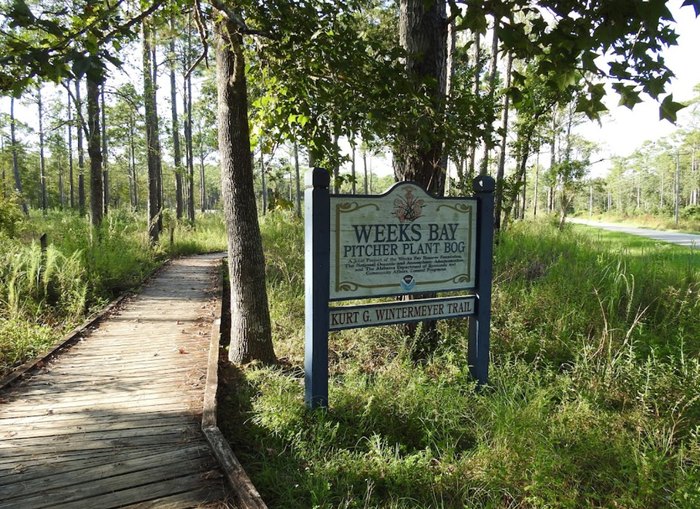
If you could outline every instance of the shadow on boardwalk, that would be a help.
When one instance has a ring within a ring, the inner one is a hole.
[[[112,316],[84,335],[82,340],[15,386],[0,393],[0,508],[81,507],[229,507],[224,480],[200,428],[210,329],[217,303],[216,273],[220,256],[213,255],[176,260],[150,281],[139,295],[129,300]]]

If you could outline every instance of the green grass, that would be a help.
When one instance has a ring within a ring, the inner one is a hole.
[[[139,286],[148,274],[170,257],[205,252],[226,250],[226,236],[221,215],[209,214],[198,217],[194,228],[184,223],[177,224],[173,219],[166,220],[166,229],[158,245],[150,246],[146,234],[146,222],[143,216],[116,209],[108,215],[98,230],[92,228],[87,219],[70,212],[51,211],[46,217],[35,213],[28,219],[13,216],[11,227],[0,228],[0,375],[31,358],[58,340],[88,315],[119,295]],[[44,232],[48,238],[48,247],[44,255],[41,251],[38,239]],[[170,241],[170,225],[173,229],[173,242]]]
[[[303,227],[288,216],[271,216],[263,222],[276,349],[283,360],[278,367],[230,368],[224,372],[223,426],[244,466],[271,507],[624,507],[633,508],[700,507],[700,315],[698,258],[682,250],[578,231],[559,232],[547,224],[517,224],[503,236],[496,250],[493,314],[491,384],[487,391],[477,392],[466,367],[466,320],[441,322],[442,342],[425,364],[412,363],[408,340],[391,327],[354,330],[332,334],[330,341],[330,410],[308,413],[303,405]]]

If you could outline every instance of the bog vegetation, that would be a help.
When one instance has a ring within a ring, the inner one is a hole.
[[[391,327],[347,331],[331,334],[330,411],[309,413],[303,403],[303,236],[301,224],[278,214],[263,222],[276,349],[283,363],[276,367],[230,368],[225,377],[229,390],[221,405],[236,452],[271,507],[676,507],[693,508],[700,504],[700,303],[700,254],[696,251],[624,236],[582,229],[560,231],[547,221],[517,224],[502,235],[495,254],[491,387],[477,393],[466,366],[465,320],[441,322],[443,342],[425,364],[412,362],[409,341]]]
[[[169,257],[200,252],[223,251],[227,245],[221,215],[204,216],[198,222],[196,229],[172,220],[173,243],[166,239],[154,248],[147,238],[145,216],[118,210],[110,214],[98,229],[93,229],[87,220],[74,213],[58,212],[25,218],[13,200],[3,201],[0,197],[0,376],[57,342],[63,334],[77,325],[88,315],[119,295],[139,286],[145,277]],[[38,239],[46,233],[48,241],[47,249],[43,252]]]

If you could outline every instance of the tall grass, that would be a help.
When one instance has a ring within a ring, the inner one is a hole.
[[[496,250],[491,381],[488,391],[477,392],[466,367],[466,320],[441,322],[442,344],[425,364],[412,363],[406,340],[390,327],[333,333],[330,342],[330,410],[308,413],[303,405],[303,300],[302,271],[303,235],[300,223],[285,216],[269,217],[263,222],[276,347],[286,357],[279,367],[228,369],[222,379],[228,388],[221,402],[229,439],[270,507],[631,507],[700,507],[700,326],[697,293],[700,282],[697,258],[650,244],[631,252],[621,243],[593,242],[591,236],[571,231],[560,232],[545,224],[518,224],[503,236]]]
[[[144,278],[169,257],[205,252],[226,250],[226,236],[221,216],[216,214],[199,216],[194,227],[170,219],[173,235],[167,229],[156,246],[150,245],[146,233],[146,222],[143,216],[120,210],[116,210],[107,215],[100,228],[94,229],[86,219],[70,212],[51,212],[45,217],[37,215],[13,225],[12,231],[0,231],[0,374],[28,359],[59,339],[64,332],[77,324],[88,314],[124,292],[140,285]],[[47,234],[49,245],[44,253],[37,240],[43,232]]]

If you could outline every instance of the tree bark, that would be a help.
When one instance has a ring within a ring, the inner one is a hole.
[[[82,107],[81,94],[80,79],[76,79],[75,81],[76,97],[75,95],[76,103],[77,135],[78,165],[78,201],[79,213],[82,217],[85,213],[86,201],[84,175],[84,163],[83,140],[84,119],[82,113]]]
[[[242,41],[232,22],[227,22],[224,15],[215,20],[217,70],[219,151],[221,160],[222,190],[228,237],[228,255],[231,290],[231,339],[229,351],[229,360],[235,363],[244,363],[256,360],[271,363],[276,360],[273,348],[265,278],[265,264],[256,207],[250,146],[247,101],[247,89]]]
[[[19,168],[16,134],[16,121],[14,113],[14,97],[10,97],[10,129],[11,133],[12,155],[13,171],[15,183],[15,189],[19,196],[21,209],[25,215],[29,215],[28,206],[22,194],[23,190]]]
[[[94,227],[98,227],[101,223],[103,218],[104,206],[101,141],[100,125],[99,90],[99,84],[95,79],[88,76],[86,81],[87,91],[88,133],[88,153],[90,160],[90,203],[91,223]]]
[[[152,33],[146,21],[142,24],[143,46],[143,71],[147,156],[149,191],[148,210],[149,224],[148,228],[149,238],[152,243],[156,243],[162,230],[162,212],[161,191],[159,177],[160,148],[158,138],[158,123],[155,85],[153,81],[152,42]]]
[[[488,131],[485,135],[484,142],[484,149],[483,156],[480,167],[480,175],[488,175],[489,152],[493,146],[491,140],[491,134],[493,130],[493,125],[495,118],[495,106],[494,101],[496,82],[498,55],[498,38],[497,34],[498,24],[498,19],[494,17],[493,35],[491,53],[491,66],[489,74],[489,103],[491,108],[490,117],[490,121],[487,127]]]
[[[67,94],[67,130],[68,146],[69,168],[69,204],[71,209],[75,209],[74,189],[73,144],[72,129],[73,131],[72,120],[71,96],[69,87],[71,82],[66,82]]]
[[[40,160],[40,182],[41,206],[43,215],[46,215],[48,206],[47,199],[46,174],[45,162],[44,141],[43,114],[43,103],[42,99],[41,88],[39,87],[37,91],[37,101],[39,121],[39,138]]]
[[[187,73],[190,67],[192,59],[191,22],[191,13],[188,18],[187,39],[187,47],[184,60],[185,67],[184,100],[185,122],[184,130],[186,150],[187,180],[187,205],[188,219],[192,225],[195,221],[194,192],[194,162],[192,132],[192,90],[191,75]]]
[[[129,132],[129,149],[130,193],[132,211],[138,211],[138,188],[136,167],[135,146],[135,121],[134,116],[130,117]]]
[[[173,143],[173,152],[175,179],[176,211],[176,216],[179,221],[183,215],[182,163],[177,105],[176,75],[175,42],[175,17],[171,15],[170,22],[172,37],[169,44],[170,54],[170,89],[172,129]]]
[[[502,120],[503,128],[503,135],[501,141],[499,163],[496,178],[495,201],[495,221],[494,226],[496,230],[500,230],[501,222],[503,199],[504,177],[507,144],[507,140],[509,116],[509,96],[505,94]],[[513,58],[511,53],[508,57],[506,75],[506,88],[510,87],[511,79],[512,64]]]
[[[103,215],[106,216],[109,208],[109,180],[108,167],[107,134],[106,117],[105,98],[104,83],[102,83],[100,89],[101,113],[102,153],[102,169],[103,199]]]
[[[298,145],[296,141],[294,143],[294,153],[295,175],[296,192],[295,201],[295,207],[296,215],[299,219],[302,217],[301,206],[301,183],[300,170],[298,150]]]
[[[474,97],[479,98],[480,96],[480,77],[482,69],[481,58],[481,38],[478,32],[475,35],[474,43],[475,55],[474,53],[475,63]],[[476,142],[474,142],[470,148],[468,172],[467,180],[470,181],[474,178],[475,174],[476,160]]]
[[[447,34],[446,3],[436,0],[401,0],[399,24],[401,45],[406,51],[406,72],[425,89],[430,98],[432,108],[440,115],[444,110],[446,83],[447,45]],[[400,146],[394,148],[394,172],[396,180],[412,180],[424,186],[429,192],[441,195],[444,191],[444,169],[440,166],[443,144],[443,140],[436,137],[427,143],[419,139],[406,138]]]

